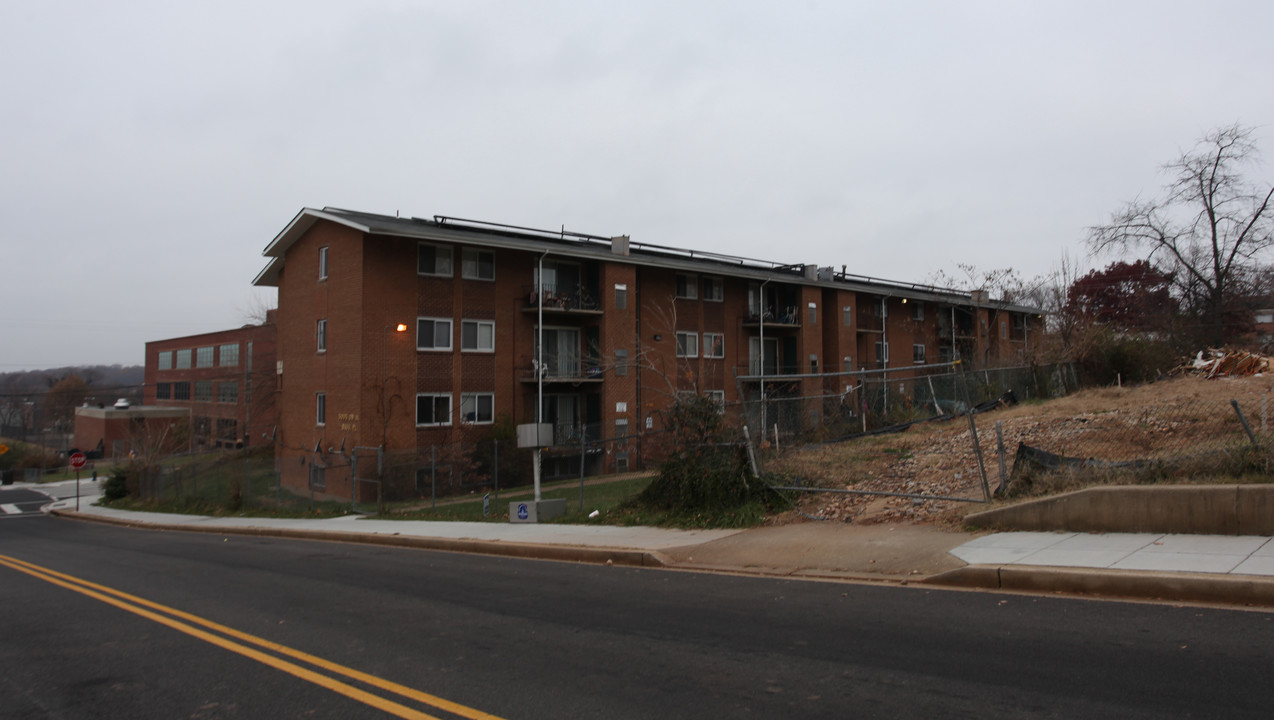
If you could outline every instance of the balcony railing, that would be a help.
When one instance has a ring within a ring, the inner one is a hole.
[[[544,310],[573,311],[589,311],[600,312],[600,305],[597,300],[595,292],[581,285],[574,285],[570,287],[560,286],[550,283],[544,283],[541,289],[533,285],[526,288],[526,308],[535,308],[542,302]]]

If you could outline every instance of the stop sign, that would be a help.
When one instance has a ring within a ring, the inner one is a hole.
[[[71,454],[69,460],[72,467],[77,470],[83,468],[86,463],[86,456],[81,452],[76,452]]]

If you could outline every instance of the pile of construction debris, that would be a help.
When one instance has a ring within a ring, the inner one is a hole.
[[[1268,372],[1274,367],[1274,359],[1266,356],[1239,350],[1213,349],[1206,352],[1202,351],[1189,363],[1178,368],[1176,372],[1203,377],[1209,379],[1220,377],[1244,377],[1257,375]]]

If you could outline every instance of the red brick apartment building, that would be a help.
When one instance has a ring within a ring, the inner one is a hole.
[[[542,421],[552,423],[565,445],[578,425],[591,426],[590,436],[633,438],[592,471],[619,471],[640,466],[643,434],[660,429],[659,411],[681,392],[707,393],[731,405],[754,397],[768,379],[767,392],[814,394],[843,380],[818,373],[914,366],[962,357],[978,368],[1019,361],[1041,324],[1037,310],[988,301],[983,295],[881,281],[813,265],[786,265],[566,232],[545,231],[449,218],[402,218],[331,208],[305,209],[293,218],[263,252],[270,260],[253,284],[278,288],[279,458],[285,486],[304,489],[317,469],[329,495],[350,497],[349,469],[332,456],[340,448],[381,448],[392,451],[478,440],[502,414],[519,423],[535,422],[537,399],[543,397]]]
[[[272,444],[277,422],[277,380],[275,311],[270,311],[264,323],[235,329],[148,342],[145,348],[144,405],[187,410],[190,417],[190,449],[235,448]]]

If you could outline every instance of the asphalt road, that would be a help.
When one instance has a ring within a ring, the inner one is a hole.
[[[0,523],[0,718],[357,718],[361,717],[650,718],[790,717],[865,718],[1268,718],[1274,703],[1274,613],[766,579],[519,560],[356,545],[130,529],[52,518]]]

